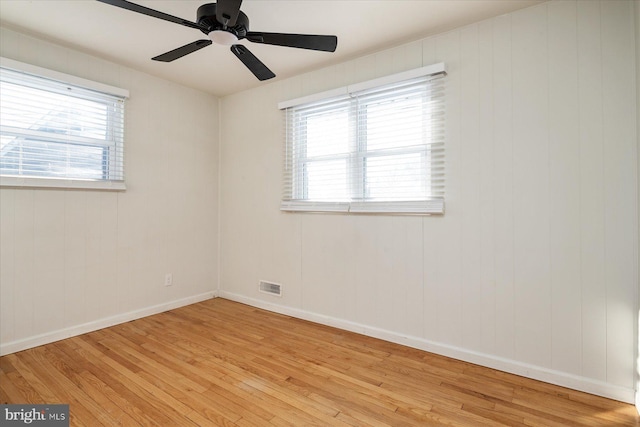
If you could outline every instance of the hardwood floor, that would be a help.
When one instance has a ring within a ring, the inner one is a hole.
[[[218,298],[0,358],[0,400],[4,403],[70,403],[71,425],[100,426],[126,425],[193,426],[414,426],[437,425],[472,426],[640,426],[640,421],[633,406],[462,362],[394,344],[268,312]]]

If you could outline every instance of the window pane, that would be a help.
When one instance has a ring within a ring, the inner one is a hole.
[[[14,138],[14,140],[3,146],[0,158],[0,171],[1,175],[16,176],[21,175],[37,177],[60,177],[82,179],[103,179],[106,171],[106,159],[107,149],[99,146],[91,146],[73,145],[28,139]]]
[[[419,145],[424,143],[425,129],[425,121],[421,98],[408,98],[394,99],[389,101],[367,105],[363,113],[367,116],[360,118],[366,121],[366,145],[368,150],[387,149]]]
[[[375,200],[418,200],[427,197],[428,182],[426,168],[425,153],[412,153],[399,155],[371,157],[366,159],[366,197]]]
[[[4,126],[14,127],[20,129],[45,132],[62,135],[75,136],[104,140],[107,138],[107,105],[98,102],[87,100],[64,94],[3,82],[0,85],[0,120]]]
[[[313,157],[344,153],[348,152],[349,148],[349,132],[348,111],[346,108],[321,114],[307,116],[306,120],[307,128],[306,140],[307,144],[307,157]]]
[[[310,162],[306,164],[307,184],[307,199],[314,201],[340,201],[349,199],[348,176],[348,163],[346,159],[321,161]]]

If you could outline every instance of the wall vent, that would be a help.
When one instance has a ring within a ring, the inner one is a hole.
[[[273,295],[277,296],[281,296],[282,294],[282,286],[279,284],[271,282],[264,281],[260,281],[259,284],[259,291]]]

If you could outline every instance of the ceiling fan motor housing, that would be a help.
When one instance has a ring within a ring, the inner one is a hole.
[[[249,28],[249,18],[240,10],[234,27],[228,27],[216,20],[216,3],[210,3],[204,4],[197,9],[197,23],[201,26],[207,28],[207,30],[201,29],[202,32],[208,35],[210,31],[220,30],[229,32],[235,35],[239,40],[245,37]]]

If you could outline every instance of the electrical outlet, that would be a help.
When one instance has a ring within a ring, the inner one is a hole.
[[[173,282],[172,278],[172,274],[171,273],[167,273],[165,274],[165,278],[164,285],[167,286],[172,286],[172,282]]]

